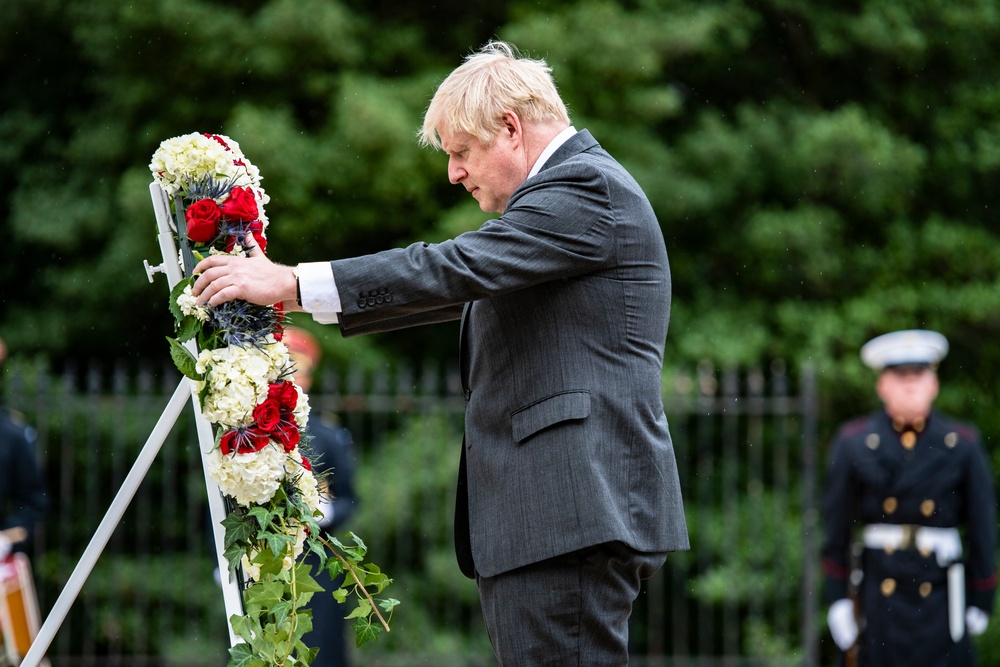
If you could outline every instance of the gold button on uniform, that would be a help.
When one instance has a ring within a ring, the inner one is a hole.
[[[915,445],[917,438],[916,433],[912,431],[907,431],[901,435],[901,445],[908,450],[912,450]]]
[[[926,517],[930,517],[934,513],[935,507],[935,502],[930,499],[926,499],[921,503],[920,508],[921,514]]]
[[[891,596],[894,592],[896,588],[896,581],[891,578],[886,578],[881,582],[880,589],[882,593],[885,597]]]
[[[895,497],[887,497],[884,501],[882,506],[885,513],[889,515],[893,514],[897,508],[898,502]]]
[[[931,594],[933,586],[930,582],[922,582],[919,587],[919,593],[921,597],[926,598]]]

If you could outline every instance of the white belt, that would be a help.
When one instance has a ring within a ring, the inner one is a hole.
[[[922,552],[934,552],[939,566],[944,568],[962,557],[962,546],[958,528],[940,528],[902,524],[869,524],[863,528],[863,541],[866,548],[881,549],[905,549],[913,547]]]

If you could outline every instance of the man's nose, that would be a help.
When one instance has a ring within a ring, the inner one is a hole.
[[[467,172],[463,168],[454,166],[449,163],[448,172],[449,180],[451,184],[458,184],[467,176]]]

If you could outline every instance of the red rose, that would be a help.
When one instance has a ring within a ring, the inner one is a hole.
[[[251,428],[246,431],[247,437],[241,445],[240,453],[247,453],[258,452],[268,445],[270,439],[268,433],[255,428]]]
[[[232,453],[237,453],[244,454],[259,451],[268,444],[269,440],[268,435],[260,430],[251,428],[252,429],[234,429],[226,432],[220,439],[220,450],[223,455],[228,455]]]
[[[251,189],[246,187],[236,187],[231,190],[226,200],[222,203],[221,210],[222,214],[228,218],[245,222],[252,222],[257,220],[259,216],[257,202]]]
[[[268,393],[268,399],[276,399],[284,410],[294,410],[297,403],[298,393],[294,385],[291,381],[283,381],[280,383],[270,383]]]
[[[263,233],[259,233],[254,230],[253,235],[257,246],[262,253],[266,252],[267,244],[267,239],[263,235]]]
[[[186,211],[185,215],[187,226],[187,235],[190,240],[197,243],[207,243],[213,240],[218,234],[218,223],[221,213],[220,208],[213,199],[202,199],[192,204]]]
[[[312,471],[312,465],[310,461],[305,457],[303,457],[305,456],[301,457],[301,464],[304,469],[308,471]]]
[[[236,448],[235,440],[237,436],[237,432],[234,430],[230,430],[223,434],[220,440],[220,450],[223,455],[228,455],[233,452]]]
[[[275,431],[271,434],[274,440],[281,444],[286,452],[291,452],[300,441],[300,432],[296,424],[292,420],[281,423]]]
[[[274,399],[268,398],[260,404],[255,407],[253,414],[254,421],[259,429],[266,432],[270,432],[276,427],[280,420],[281,416],[281,407],[278,401]]]

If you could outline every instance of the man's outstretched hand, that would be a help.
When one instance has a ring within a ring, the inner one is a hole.
[[[248,257],[238,257],[226,255],[213,255],[199,262],[193,271],[198,277],[192,287],[192,294],[197,297],[199,304],[217,306],[228,301],[239,299],[255,304],[266,306],[282,302],[285,310],[297,310],[297,283],[292,267],[274,263],[261,253]]]

